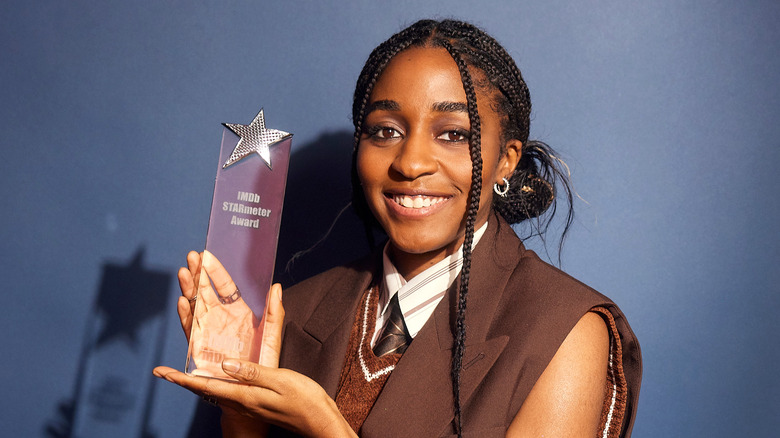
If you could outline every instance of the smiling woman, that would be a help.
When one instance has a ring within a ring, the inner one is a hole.
[[[639,344],[619,308],[607,298],[545,263],[524,247],[508,224],[542,216],[562,193],[572,206],[568,185],[547,145],[529,140],[530,96],[516,63],[492,37],[464,22],[423,20],[394,35],[372,52],[358,80],[354,102],[353,205],[369,226],[376,225],[388,235],[388,243],[365,259],[322,273],[287,290],[283,307],[280,289],[270,295],[264,344],[268,347],[258,363],[224,360],[223,370],[244,385],[187,376],[167,368],[157,368],[154,373],[217,402],[223,407],[223,429],[226,436],[286,436],[290,431],[305,436],[591,436],[614,437],[631,435],[641,376]],[[178,307],[186,333],[191,319],[192,273],[198,257],[192,255],[179,275],[183,293]]]
[[[357,169],[365,197],[371,211],[390,239],[389,254],[403,278],[411,278],[457,251],[464,241],[466,208],[472,183],[472,164],[469,152],[470,125],[467,101],[457,66],[447,51],[441,48],[410,48],[394,58],[388,65],[373,89],[357,154]],[[487,220],[492,203],[490,194],[493,183],[499,184],[513,172],[519,157],[520,141],[513,139],[501,146],[500,116],[489,106],[490,100],[483,91],[478,91],[482,146],[482,185],[475,227],[479,229]]]

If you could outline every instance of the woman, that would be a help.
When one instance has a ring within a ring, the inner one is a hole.
[[[287,290],[283,308],[280,287],[273,286],[268,308],[266,342],[271,348],[260,359],[263,366],[229,359],[222,368],[245,385],[191,377],[167,368],[157,368],[154,373],[215,401],[223,408],[223,432],[230,436],[284,434],[283,428],[305,436],[598,436],[630,436],[642,370],[638,343],[619,309],[608,299],[539,260],[533,252],[525,250],[508,224],[538,217],[554,203],[555,159],[546,145],[528,140],[530,104],[527,88],[513,60],[497,42],[477,28],[463,22],[423,20],[393,36],[372,52],[357,82],[354,104],[353,204],[368,223],[380,226],[389,238],[384,250],[352,265],[328,271]],[[183,295],[178,306],[186,333],[191,319],[192,274],[184,268],[180,273]],[[198,264],[197,253],[188,257],[191,269]],[[390,339],[401,340],[383,351]]]

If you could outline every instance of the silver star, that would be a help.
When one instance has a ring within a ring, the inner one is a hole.
[[[286,132],[274,129],[266,129],[263,110],[262,108],[252,122],[248,125],[223,123],[223,125],[239,136],[240,139],[230,156],[223,166],[223,169],[239,161],[252,153],[257,153],[271,169],[270,151],[269,147],[291,136],[291,134]]]

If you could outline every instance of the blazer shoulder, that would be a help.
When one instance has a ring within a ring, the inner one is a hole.
[[[579,297],[585,296],[605,304],[612,303],[610,299],[593,288],[558,268],[541,259],[533,250],[524,250],[512,276],[513,280],[528,283],[529,287],[539,288],[546,294],[565,295]]]
[[[301,314],[310,314],[327,295],[331,299],[335,299],[340,294],[351,294],[355,292],[349,288],[341,287],[341,285],[361,282],[364,278],[373,276],[376,269],[376,254],[371,254],[344,265],[337,266],[297,283],[283,291],[283,303],[286,313]]]

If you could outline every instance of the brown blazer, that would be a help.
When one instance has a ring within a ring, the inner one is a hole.
[[[467,334],[461,381],[461,395],[464,408],[464,436],[501,438],[533,386],[569,332],[585,313],[597,306],[608,308],[614,318],[623,344],[623,364],[628,385],[628,404],[623,435],[629,437],[634,420],[641,377],[641,357],[638,343],[622,313],[608,298],[540,260],[534,252],[525,249],[510,226],[502,219],[491,216],[488,228],[473,253],[466,322]],[[381,253],[349,266],[337,267],[303,282],[285,291],[286,324],[280,366],[301,372],[321,384],[328,394],[335,397],[359,298],[381,269]],[[360,432],[363,437],[428,437],[453,435],[453,400],[450,374],[453,340],[453,287],[401,358],[375,403]]]

